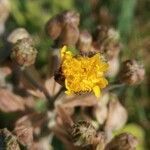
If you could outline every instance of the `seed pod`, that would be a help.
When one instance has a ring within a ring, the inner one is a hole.
[[[59,36],[61,33],[63,24],[59,15],[56,16],[50,19],[47,23],[45,28],[46,32],[52,40],[56,40]]]
[[[24,38],[31,38],[27,30],[23,28],[18,28],[14,30],[9,34],[9,35],[7,39],[7,41],[13,44],[14,44],[19,40],[23,39]]]
[[[32,42],[31,39],[27,38],[23,38],[25,39],[18,40],[16,44],[15,43],[12,49],[12,53],[11,56],[12,60],[13,60],[19,65],[22,67],[27,67],[35,63],[35,61],[37,54],[37,50],[32,46]]]
[[[81,52],[82,53],[86,53],[90,51],[92,42],[92,37],[88,31],[84,30],[85,31],[81,31],[79,37],[77,45],[77,47]]]
[[[133,60],[128,60],[124,62],[123,63],[120,73],[120,82],[125,83],[130,85],[134,85],[138,84],[142,81],[144,80],[145,72],[144,67],[143,69],[143,65],[139,64],[137,61]]]
[[[59,42],[60,46],[66,45],[69,46],[75,46],[76,42],[77,43],[79,35],[79,30],[77,26],[71,24],[67,24],[63,29],[63,30],[60,36]]]
[[[80,14],[77,12],[70,10],[72,11],[65,11],[62,15],[64,25],[67,24],[71,24],[75,26],[78,26],[80,21]]]
[[[73,139],[74,144],[77,146],[84,146],[89,145],[93,143],[93,139],[96,135],[96,130],[89,122],[85,121],[80,121],[76,123],[71,127],[71,135]]]
[[[108,143],[105,149],[106,150],[136,150],[136,147],[138,143],[136,137],[135,138],[132,134],[128,133],[123,133],[113,138],[110,142],[111,143]]]
[[[19,144],[17,142],[17,138],[10,132],[5,128],[6,129],[1,129],[0,132],[0,149],[3,150],[20,150]]]

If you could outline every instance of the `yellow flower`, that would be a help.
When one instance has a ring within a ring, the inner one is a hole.
[[[74,93],[82,93],[89,92],[93,91],[96,97],[99,97],[101,92],[101,89],[106,87],[106,86],[108,83],[109,82],[105,79],[104,74],[107,70],[108,68],[108,64],[102,60],[101,55],[98,53],[91,57],[83,56],[73,56],[73,54],[69,51],[68,51],[66,46],[64,46],[61,50],[61,70],[63,75],[65,79],[65,84],[66,90],[67,88],[66,94],[70,95]]]

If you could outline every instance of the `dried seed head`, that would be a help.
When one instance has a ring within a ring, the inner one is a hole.
[[[79,35],[79,30],[77,26],[70,24],[66,24],[68,25],[64,25],[66,26],[64,27],[62,32],[60,36],[59,42],[60,46],[66,45],[69,46],[75,46],[76,42],[77,43]]]
[[[110,142],[111,143],[108,143],[105,149],[106,150],[136,150],[136,147],[138,143],[136,137],[135,138],[132,134],[128,133],[123,133],[113,138]]]
[[[7,39],[7,41],[13,44],[14,44],[19,40],[25,38],[31,38],[27,30],[23,28],[18,28],[14,30],[9,34],[9,35]]]
[[[77,12],[72,10],[70,11],[65,11],[62,15],[64,24],[71,24],[75,26],[78,26],[80,22],[80,14]]]
[[[101,7],[99,11],[99,16],[100,24],[107,25],[109,25],[110,24],[112,20],[112,16],[109,11],[108,8],[104,7]]]
[[[120,53],[121,45],[119,41],[119,35],[118,31],[114,30],[113,28],[109,28],[105,26],[99,26],[97,29],[95,36],[95,39],[97,43],[97,46],[99,50],[100,51],[105,54],[108,60],[112,59],[116,57],[118,57],[119,51]]]
[[[1,129],[0,132],[0,149],[11,150],[20,150],[19,144],[17,142],[17,138],[10,132],[5,128],[6,129]]]
[[[124,83],[131,85],[135,85],[138,84],[142,81],[144,80],[145,72],[144,67],[143,69],[143,65],[139,64],[137,61],[133,60],[128,60],[124,62],[123,63],[120,73],[120,80],[123,84]]]
[[[61,20],[60,15],[58,15],[50,19],[47,23],[45,28],[46,32],[49,36],[51,39],[56,40],[59,36],[60,35],[62,30],[62,25],[63,27]]]
[[[75,145],[80,146],[84,146],[89,145],[93,143],[93,139],[96,135],[96,130],[89,122],[85,121],[80,121],[76,123],[71,127],[71,135],[73,139]]]
[[[84,30],[85,31],[80,32],[79,39],[78,40],[77,47],[81,52],[82,53],[86,53],[90,51],[92,42],[92,37],[88,31]]]
[[[12,52],[11,57],[16,63],[22,67],[27,67],[35,63],[35,61],[37,54],[37,50],[32,46],[32,42],[31,39],[27,38],[23,38],[23,39],[17,41],[17,43],[15,43],[12,49]]]

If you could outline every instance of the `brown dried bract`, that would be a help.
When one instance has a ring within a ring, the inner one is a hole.
[[[14,94],[10,91],[5,89],[0,89],[0,110],[4,112],[11,112],[20,111],[24,111],[25,109],[24,102],[22,98],[21,97]]]

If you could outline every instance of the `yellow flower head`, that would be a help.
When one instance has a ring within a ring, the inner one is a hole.
[[[108,64],[105,62],[104,62],[99,53],[91,57],[83,56],[73,56],[73,54],[69,51],[67,51],[67,47],[65,45],[61,50],[61,70],[63,75],[65,79],[65,84],[66,90],[67,88],[66,94],[70,95],[74,93],[89,92],[93,91],[96,97],[99,97],[101,92],[101,89],[106,87],[106,86],[108,83],[109,82],[105,79],[104,74],[107,70],[108,68]]]

